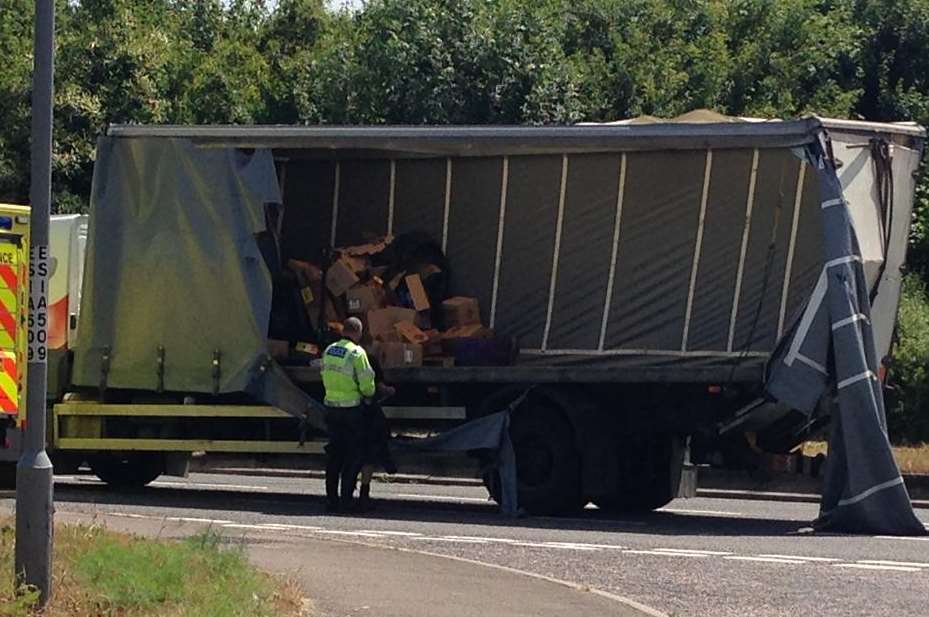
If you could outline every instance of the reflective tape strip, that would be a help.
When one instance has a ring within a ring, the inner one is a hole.
[[[328,365],[324,363],[322,368],[322,372],[332,372],[354,378],[355,372],[353,366],[349,365]]]
[[[363,370],[358,372],[358,377],[361,379],[375,379],[375,374],[373,370]]]
[[[612,252],[604,306],[601,323],[601,328],[598,349],[602,351],[604,347],[612,299],[621,227],[623,203],[626,179],[627,156],[624,152],[621,158],[617,199],[614,223]]]
[[[18,410],[19,390],[18,379],[18,372],[15,352],[0,352],[0,410],[10,413],[16,413]]]
[[[904,483],[902,476],[899,476],[892,480],[878,484],[852,497],[840,500],[838,504],[839,507],[852,505],[861,501],[878,492]]]
[[[828,269],[836,266],[854,262],[861,262],[861,257],[857,255],[850,255],[837,258],[830,260],[825,264],[824,268]]]
[[[395,201],[396,169],[396,160],[390,160],[389,192],[388,209],[387,232],[387,236],[392,236],[393,232]]]
[[[18,288],[18,276],[12,265],[0,265],[0,280],[5,288],[9,289],[16,292]]]
[[[0,393],[0,412],[13,415],[18,413],[18,404],[14,401],[7,398],[4,394]]]
[[[17,298],[17,294],[16,290],[0,288],[0,307],[11,313],[16,313],[18,305]]]
[[[749,180],[749,184],[739,261],[731,311],[727,347],[727,351],[731,352],[733,350],[736,322],[739,309],[740,297],[751,224],[753,205],[756,187],[759,157],[759,151],[756,147],[753,152],[753,158]]]
[[[16,320],[14,315],[0,306],[0,348],[10,348],[15,346],[16,336]]]
[[[828,281],[826,277],[826,269],[824,268],[821,272],[797,330],[784,361],[786,365],[790,366],[799,355],[799,351],[804,341],[825,297],[828,286]]]
[[[823,210],[836,206],[840,206],[844,204],[844,200],[841,198],[837,198],[828,200],[822,202],[821,206]]]
[[[337,408],[347,408],[356,407],[361,404],[361,399],[358,399],[350,401],[331,401],[327,399],[324,401],[324,405],[328,407]]]
[[[332,202],[332,215],[330,241],[330,246],[334,247],[336,243],[337,226],[339,211],[340,173],[340,164],[337,160],[335,164],[334,173],[334,184]]]
[[[800,210],[801,206],[805,178],[806,164],[801,160],[795,196],[790,239],[789,241],[785,272],[782,288],[781,302],[779,314],[777,334],[778,340],[783,334],[789,289],[795,252]]]
[[[562,166],[558,208],[554,243],[552,267],[546,317],[541,346],[542,351],[547,350],[554,304],[554,298],[557,286],[558,267],[564,216],[567,178],[568,174],[568,157],[565,153],[562,157]]]
[[[445,191],[444,198],[443,224],[442,237],[442,248],[443,252],[447,252],[448,232],[451,198],[452,176],[452,159],[447,157],[446,162]]]
[[[712,170],[713,156],[713,151],[709,148],[706,153],[705,162],[704,178],[698,220],[689,286],[681,343],[681,351],[686,351],[689,334],[695,290],[702,247],[707,204]]]
[[[824,375],[828,375],[828,372],[825,367],[812,359],[802,354],[796,353],[795,360],[800,362],[816,370]]]
[[[838,321],[831,326],[832,330],[835,331],[845,326],[853,324],[859,321],[863,321],[867,323],[871,323],[866,315],[859,313],[852,316]]]
[[[491,298],[490,316],[489,323],[490,328],[494,328],[496,312],[500,273],[502,258],[505,218],[507,200],[509,169],[509,158],[504,155],[502,165],[502,176],[499,206],[498,224]]]
[[[876,375],[871,371],[869,370],[841,381],[837,385],[837,389],[842,389],[863,380],[871,378],[876,380]]]

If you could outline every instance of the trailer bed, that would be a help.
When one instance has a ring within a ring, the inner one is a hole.
[[[680,357],[645,354],[636,356],[616,356],[606,365],[579,357],[573,362],[563,356],[559,365],[543,365],[523,364],[501,367],[416,367],[385,369],[385,381],[392,384],[415,383],[432,385],[455,384],[622,383],[701,383],[714,384],[737,383],[763,383],[766,358],[756,355],[744,357]],[[318,367],[287,366],[287,372],[296,383],[311,384],[320,383],[320,371]]]

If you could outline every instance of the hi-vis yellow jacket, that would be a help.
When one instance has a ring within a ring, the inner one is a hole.
[[[323,355],[322,364],[322,378],[325,389],[325,405],[332,407],[354,407],[360,405],[363,398],[371,398],[375,392],[375,375],[364,349],[350,340],[344,338],[327,347]]]

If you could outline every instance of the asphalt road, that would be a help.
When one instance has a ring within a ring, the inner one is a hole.
[[[320,480],[207,474],[194,474],[188,479],[165,479],[140,492],[114,493],[90,477],[62,477],[55,487],[58,511],[124,517],[210,523],[231,536],[256,530],[310,538],[328,538],[413,550],[489,563],[584,585],[635,600],[671,615],[690,616],[724,615],[929,616],[929,538],[902,538],[803,533],[817,511],[815,504],[700,498],[676,501],[657,513],[618,519],[605,518],[594,508],[574,518],[532,517],[514,520],[499,516],[481,488],[402,484],[375,484],[374,491],[381,499],[375,513],[354,517],[324,515]],[[12,508],[11,500],[0,500],[0,511]],[[929,510],[917,511],[929,526]]]

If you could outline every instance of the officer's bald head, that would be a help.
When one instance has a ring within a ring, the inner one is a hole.
[[[363,333],[363,325],[360,319],[356,317],[349,317],[343,324],[343,335],[357,343],[361,340]]]

